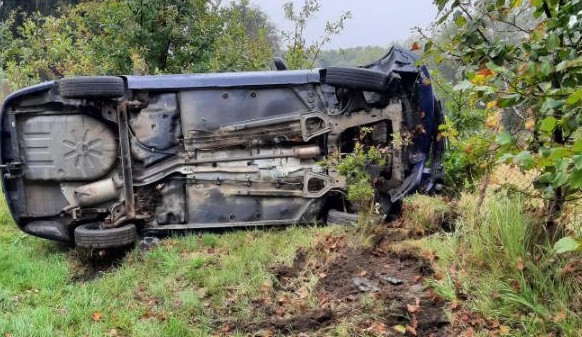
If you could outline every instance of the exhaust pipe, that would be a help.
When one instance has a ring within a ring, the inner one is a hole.
[[[116,176],[107,179],[84,185],[79,187],[74,190],[74,198],[76,202],[76,205],[81,207],[97,205],[111,200],[118,199],[120,194],[120,189],[123,185],[121,179]]]

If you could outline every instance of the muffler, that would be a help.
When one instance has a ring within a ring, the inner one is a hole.
[[[97,205],[115,199],[119,199],[120,193],[120,189],[123,184],[122,180],[117,176],[80,186],[74,190],[74,198],[77,206],[83,207]]]

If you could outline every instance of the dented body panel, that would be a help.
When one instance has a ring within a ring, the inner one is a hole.
[[[432,190],[442,179],[442,143],[437,136],[438,124],[442,119],[439,102],[432,91],[428,70],[415,65],[416,57],[408,52],[394,48],[386,57],[362,68],[155,76],[123,76],[118,78],[78,78],[79,86],[101,85],[86,95],[63,81],[48,82],[16,92],[5,100],[0,121],[2,137],[0,144],[4,191],[13,216],[20,228],[31,234],[55,240],[72,241],[74,229],[82,224],[97,223],[104,229],[135,224],[142,234],[194,229],[247,226],[265,226],[324,222],[329,209],[353,211],[344,198],[347,187],[344,178],[335,171],[319,164],[327,155],[351,152],[361,127],[373,130],[368,144],[386,149],[387,166],[374,169],[378,202],[388,208],[410,192]],[[410,140],[396,147],[394,140],[403,138]],[[358,75],[342,77],[345,72]],[[365,80],[361,83],[353,80],[360,77]]]

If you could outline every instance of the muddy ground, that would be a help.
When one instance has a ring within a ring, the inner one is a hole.
[[[347,236],[328,235],[320,238],[311,248],[302,248],[298,250],[292,264],[271,265],[269,269],[275,281],[263,294],[252,301],[252,316],[245,320],[224,321],[217,318],[216,336],[227,336],[241,333],[248,336],[320,336],[337,335],[337,327],[341,325],[348,329],[347,335],[370,336],[429,336],[436,337],[457,335],[450,326],[444,308],[451,305],[424,285],[424,281],[433,275],[432,263],[414,248],[406,247],[406,240],[419,236],[414,230],[405,229],[396,221],[371,236],[369,245],[365,248],[352,243]],[[71,282],[82,283],[90,281],[114,270],[123,260],[124,252],[113,250],[102,256],[96,255],[76,256],[77,272],[72,275]]]
[[[404,248],[397,244],[408,236],[400,230],[387,228],[373,237],[371,248],[351,247],[346,237],[326,236],[312,248],[299,250],[292,265],[276,265],[271,268],[276,279],[274,300],[262,298],[257,300],[254,307],[255,317],[267,317],[267,319],[227,322],[228,330],[242,332],[250,336],[322,336],[333,335],[337,325],[342,324],[350,328],[350,334],[372,336],[452,336],[452,331],[444,310],[447,303],[430,289],[424,286],[423,281],[433,274],[431,263],[412,248]],[[312,289],[306,293],[306,284],[310,284]],[[318,279],[313,287],[313,276]]]

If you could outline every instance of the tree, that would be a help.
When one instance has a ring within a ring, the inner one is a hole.
[[[281,48],[280,43],[280,35],[268,16],[268,15],[255,5],[250,4],[249,0],[242,0],[239,2],[232,2],[227,9],[231,14],[229,15],[238,15],[237,19],[239,20],[243,28],[244,26],[245,35],[251,39],[260,39],[265,37],[269,45],[274,52],[279,52]]]
[[[208,0],[104,0],[85,2],[70,8],[61,17],[43,16],[40,12],[30,16],[19,26],[17,36],[6,36],[0,55],[3,70],[14,89],[43,80],[56,78],[65,75],[128,74],[176,73],[258,69],[265,68],[272,56],[272,48],[269,43],[267,30],[254,31],[240,19],[242,10],[250,8],[239,3],[221,6]],[[16,23],[9,20],[0,25],[12,29]],[[255,17],[265,19],[258,15],[258,8],[253,8]],[[6,28],[0,28],[0,34],[4,35]]]
[[[16,28],[23,23],[25,17],[34,13],[39,12],[43,15],[50,15],[55,16],[59,15],[61,7],[72,6],[78,4],[80,0],[29,0],[25,1],[19,0],[0,0],[0,22],[7,20],[11,15],[11,13],[18,13],[14,17],[15,24],[12,27],[14,28],[13,33],[16,33]]]
[[[305,38],[305,31],[311,18],[321,9],[317,0],[305,0],[301,9],[297,11],[293,2],[288,2],[284,4],[285,18],[294,24],[294,30],[290,32],[282,32],[287,45],[287,50],[285,54],[287,65],[290,69],[311,68],[319,57],[320,52],[324,46],[330,42],[332,38],[343,30],[344,24],[347,19],[351,18],[351,14],[349,11],[341,14],[337,21],[327,21],[324,33],[318,40],[308,44]]]
[[[556,219],[560,214],[564,203],[574,198],[582,186],[582,141],[581,132],[582,88],[582,36],[580,32],[582,27],[582,1],[546,0],[533,0],[526,2],[519,0],[480,0],[474,1],[436,0],[440,13],[439,23],[451,22],[457,27],[445,43],[435,40],[427,41],[425,48],[429,55],[437,59],[448,58],[458,63],[463,80],[456,86],[457,90],[470,94],[472,103],[485,105],[489,114],[485,121],[489,131],[490,159],[519,166],[522,170],[540,172],[534,185],[546,201],[550,216],[548,224],[551,232],[556,232]],[[521,127],[519,132],[502,124],[502,118],[507,112],[521,114]]]

